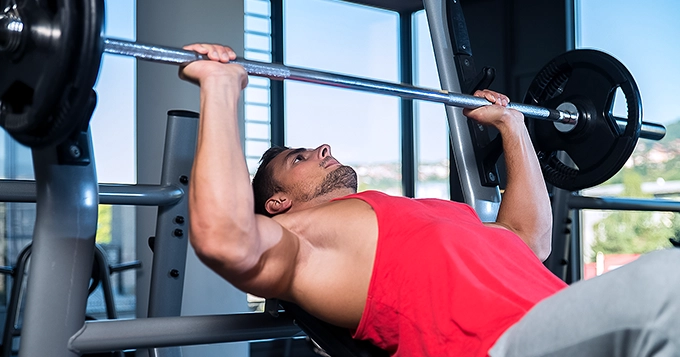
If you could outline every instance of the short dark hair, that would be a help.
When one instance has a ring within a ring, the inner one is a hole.
[[[290,149],[287,147],[273,146],[265,152],[260,160],[260,164],[252,181],[253,194],[254,194],[255,213],[271,217],[272,215],[266,210],[265,205],[268,199],[272,197],[275,193],[279,192],[283,189],[273,177],[271,168],[268,167],[270,162],[277,156],[284,151]]]

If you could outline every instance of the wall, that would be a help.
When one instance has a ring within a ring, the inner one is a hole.
[[[224,0],[216,1],[198,0],[189,2],[177,0],[145,0],[137,2],[137,42],[177,47],[196,42],[206,42],[228,44],[239,54],[243,53],[244,0]],[[177,75],[178,68],[174,66],[138,61],[137,68],[137,183],[142,184],[159,184],[167,113],[171,109],[199,110],[199,91],[197,87],[180,80]],[[200,263],[191,249],[187,261],[182,315],[193,315],[239,312],[247,310],[245,295],[232,287]],[[146,317],[151,259],[151,253],[147,245],[147,238],[154,235],[156,214],[156,208],[137,207],[137,258],[143,261],[144,269],[137,276],[137,316]],[[183,347],[184,356],[248,356],[248,343],[212,345]],[[138,355],[145,354],[139,350]]]

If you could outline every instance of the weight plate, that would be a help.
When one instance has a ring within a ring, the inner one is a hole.
[[[579,110],[579,121],[573,130],[566,132],[557,129],[553,122],[526,118],[526,123],[536,151],[546,181],[560,188],[573,191],[579,190],[597,185],[609,179],[621,169],[634,150],[640,135],[642,116],[642,107],[640,94],[633,77],[623,64],[608,54],[594,50],[573,50],[560,55],[547,64],[537,75],[532,82],[524,99],[524,103],[555,109],[562,103],[572,103]],[[613,114],[614,99],[619,88],[625,97],[627,109],[625,129],[621,130]],[[566,152],[568,159],[559,153]]]
[[[104,45],[102,34],[104,23],[104,0],[66,0],[75,4],[80,21],[77,28],[78,38],[72,50],[74,54],[67,70],[69,74],[69,80],[62,89],[59,101],[49,117],[33,129],[26,131],[11,133],[18,142],[31,147],[40,147],[60,143],[68,136],[77,130],[85,130],[90,119],[96,102],[96,97],[92,89],[98,76]]]
[[[0,124],[10,133],[27,131],[33,129],[49,116],[55,107],[68,80],[68,71],[77,37],[77,29],[78,18],[75,4],[71,1],[60,0],[55,7],[54,1],[17,0],[16,11],[19,15],[23,25],[19,48],[13,51],[1,51],[0,56]]]
[[[22,111],[17,113],[16,106],[7,106],[3,98],[3,116],[2,125],[18,142],[31,147],[43,147],[61,142],[77,128],[85,128],[91,116],[92,88],[96,82],[104,46],[102,36],[104,20],[104,0],[59,0],[46,2],[46,6],[53,15],[50,23],[38,15],[37,6],[24,6],[20,13],[26,28],[32,28],[21,57],[11,61],[19,78],[33,78],[33,81],[21,80],[12,83],[26,83],[30,85],[16,85],[8,87],[7,92],[10,97],[23,97],[31,104],[24,106]],[[59,44],[54,44],[46,51],[37,46],[30,46],[45,40],[33,34],[40,26],[44,27],[46,22],[50,25],[54,33],[62,33],[55,41]],[[39,88],[43,89],[43,95],[35,96]],[[68,17],[68,24],[57,20]],[[23,121],[24,125],[15,125]],[[32,97],[26,93],[33,93]]]

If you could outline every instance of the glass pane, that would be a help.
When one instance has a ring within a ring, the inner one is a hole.
[[[264,33],[268,34],[270,31],[270,22],[268,17],[252,16],[245,16],[245,30],[249,32],[253,32]]]
[[[104,54],[98,79],[95,89],[98,95],[98,103],[91,120],[91,126],[98,180],[107,183],[136,183],[135,123],[136,119],[135,93],[136,89],[136,59],[129,57]],[[136,37],[135,30],[135,0],[120,0],[106,3],[106,19],[105,36],[135,41]]]
[[[263,35],[259,33],[245,33],[245,46],[249,48],[257,48],[266,51],[271,51],[270,44],[270,38],[267,34]]]
[[[98,104],[91,122],[92,134],[96,158],[98,181],[103,182],[132,184],[136,183],[136,150],[135,146],[136,134],[136,79],[136,62],[134,58],[104,54],[98,80],[95,89],[98,94]],[[122,206],[100,205],[97,235],[97,242],[104,250],[110,266],[135,260],[135,208],[131,206]],[[136,0],[121,0],[113,2],[106,2],[106,21],[105,36],[131,40],[135,41],[136,7]],[[115,306],[119,317],[135,317],[135,271],[133,269],[110,275]],[[106,318],[106,306],[101,286],[89,296],[87,314],[97,318]]]
[[[416,197],[428,197],[450,199],[449,170],[449,132],[444,105],[430,102],[418,101],[415,104],[415,116],[417,132],[416,140],[417,146],[417,159],[418,175],[416,179]],[[414,16],[414,84],[421,87],[430,88],[440,88],[437,69],[430,35],[426,17],[424,11],[418,11]]]
[[[270,84],[269,79],[250,75],[248,86],[244,92],[245,134],[246,141],[245,148],[246,161],[250,174],[254,175],[259,163],[259,157],[270,145]],[[264,62],[271,62],[272,58],[271,51],[271,35],[270,2],[259,0],[245,0],[246,13],[245,18],[246,31],[244,39],[245,43],[244,58]]]
[[[324,142],[331,145],[333,154],[340,162],[353,166],[359,177],[359,190],[375,189],[394,194],[402,193],[399,128],[399,98],[368,93],[289,81],[285,83],[286,109],[286,144],[295,147],[316,147]],[[286,64],[294,66],[398,82],[398,17],[396,13],[337,1],[322,1],[289,0],[284,3],[285,27]]]
[[[679,199],[680,193],[680,161],[677,148],[677,140],[680,136],[680,111],[674,103],[675,94],[668,90],[669,86],[680,81],[680,69],[675,62],[680,54],[680,47],[672,45],[680,35],[680,25],[675,17],[680,11],[680,3],[672,1],[647,2],[644,7],[633,1],[602,0],[604,1],[578,1],[578,47],[602,50],[614,56],[626,66],[633,75],[643,98],[644,120],[664,124],[667,129],[666,137],[658,142],[640,139],[635,151],[622,170],[602,185],[582,191],[584,195]],[[584,210],[582,214],[582,229],[585,277],[590,277],[619,266],[645,252],[670,246],[668,238],[680,236],[675,227],[679,227],[677,214],[662,212],[619,212]],[[625,116],[627,112],[624,101],[617,95],[614,111],[615,115]],[[644,44],[644,50],[640,50],[640,44]]]
[[[269,16],[270,12],[270,5],[269,0],[246,0],[244,6],[245,4],[245,11],[247,15],[250,14],[264,15]]]

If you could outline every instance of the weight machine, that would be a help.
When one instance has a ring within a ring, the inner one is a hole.
[[[364,348],[335,334],[332,328],[290,307],[281,313],[276,307],[264,314],[179,317],[187,239],[185,232],[187,213],[185,191],[192,160],[197,121],[195,113],[169,112],[162,185],[151,187],[123,187],[119,190],[97,184],[95,164],[87,125],[96,101],[91,89],[97,76],[102,52],[118,53],[152,61],[179,64],[201,58],[186,51],[101,38],[104,0],[58,0],[57,9],[32,2],[11,3],[0,17],[0,93],[3,99],[1,115],[3,126],[16,140],[32,148],[35,171],[35,198],[39,207],[34,238],[33,266],[29,280],[20,356],[74,356],[84,353],[286,337],[299,333],[294,318],[321,346],[336,356],[364,355]],[[528,123],[545,171],[554,173],[552,183],[571,191],[601,183],[619,170],[634,148],[639,136],[658,140],[666,130],[661,125],[642,122],[639,94],[629,72],[610,56],[599,53],[575,51],[556,58],[537,76],[524,102],[511,105],[536,120]],[[249,73],[275,79],[300,80],[399,96],[407,100],[421,99],[445,103],[462,196],[486,222],[494,219],[501,201],[495,164],[499,145],[479,132],[462,114],[460,107],[471,108],[489,103],[461,93],[462,82],[466,91],[488,82],[489,76],[478,78],[458,1],[424,0],[444,92],[271,64],[239,60]],[[161,205],[154,247],[154,265],[148,318],[85,322],[86,294],[92,264],[97,203]],[[605,139],[608,150],[586,157],[579,156],[568,138],[581,137],[597,141]],[[622,88],[629,106],[628,118],[614,118],[610,110],[612,88]],[[177,356],[180,349],[165,348],[154,351],[156,356]],[[564,162],[559,152],[566,150],[579,169]],[[601,77],[592,88],[586,78],[593,76],[592,65]],[[45,26],[60,27],[59,34],[35,31]],[[38,76],[30,73],[38,67],[41,71]],[[43,296],[52,297],[46,304]]]

